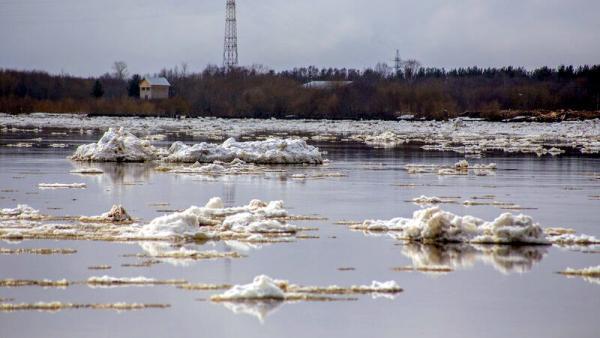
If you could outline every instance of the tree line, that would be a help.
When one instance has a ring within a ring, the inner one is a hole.
[[[156,101],[139,100],[139,83],[143,78],[136,74],[128,76],[125,63],[116,62],[112,72],[96,78],[86,78],[35,71],[0,69],[0,111],[12,113],[42,112],[134,115],[193,116],[275,118],[394,119],[401,115],[412,114],[417,117],[444,119],[467,114],[495,120],[533,112],[569,110],[582,112],[585,117],[598,117],[600,108],[600,65],[574,67],[562,66],[555,68],[543,67],[532,70],[514,67],[486,68],[471,67],[448,70],[441,68],[425,68],[416,63],[409,64],[397,71],[383,64],[365,70],[334,68],[305,67],[276,72],[260,65],[230,69],[209,65],[201,73],[189,73],[185,64],[161,71],[154,75],[166,77],[172,86],[169,99]],[[353,81],[350,85],[321,89],[303,87],[309,81]]]

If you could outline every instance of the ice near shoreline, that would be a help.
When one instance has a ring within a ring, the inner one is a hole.
[[[238,142],[231,138],[227,140],[222,144],[207,143],[205,142],[189,146],[181,142],[174,142],[168,150],[155,147],[147,140],[141,139],[122,128],[110,128],[97,143],[79,146],[70,159],[78,161],[105,162],[143,162],[157,160],[162,160],[166,162],[183,163],[195,163],[232,162],[237,159],[248,163],[265,164],[323,164],[322,155],[317,148],[309,145],[303,139],[280,139],[270,138],[264,141]]]
[[[390,147],[406,144],[421,144],[425,150],[480,154],[493,151],[531,153],[540,155],[561,153],[564,149],[571,149],[583,154],[596,154],[600,152],[600,119],[581,121],[569,121],[550,123],[528,122],[511,123],[479,121],[460,118],[448,121],[384,121],[374,120],[356,121],[306,120],[193,118],[182,120],[167,118],[107,117],[88,117],[84,115],[39,113],[24,115],[13,115],[0,113],[0,123],[10,127],[6,130],[15,132],[23,128],[62,128],[80,131],[83,124],[97,130],[105,130],[114,126],[122,126],[132,132],[148,135],[157,134],[179,133],[195,137],[223,140],[228,137],[238,137],[253,134],[267,130],[272,134],[299,135],[307,134],[320,140],[334,140],[338,139],[357,141],[377,146]],[[329,137],[320,138],[321,134]]]

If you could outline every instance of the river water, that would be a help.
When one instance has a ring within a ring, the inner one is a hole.
[[[91,276],[144,277],[160,279],[184,279],[190,282],[244,284],[261,274],[305,285],[349,285],[394,280],[405,290],[392,298],[364,295],[351,302],[311,302],[248,304],[241,306],[212,303],[206,299],[217,292],[186,291],[170,286],[93,288],[83,285],[62,289],[33,287],[0,288],[0,298],[12,298],[16,304],[55,301],[78,303],[169,303],[171,308],[121,312],[94,310],[66,310],[53,313],[32,311],[0,312],[0,337],[141,337],[192,336],[215,337],[319,337],[332,336],[355,337],[510,337],[599,337],[600,286],[597,281],[565,277],[555,273],[568,267],[583,268],[600,264],[598,251],[581,252],[553,246],[428,246],[404,244],[386,235],[365,234],[335,222],[345,220],[386,219],[409,216],[421,207],[408,201],[417,196],[450,196],[462,201],[478,196],[494,195],[494,200],[518,204],[526,214],[545,227],[560,226],[598,237],[600,233],[600,158],[596,156],[550,156],[490,154],[476,162],[497,164],[495,175],[439,176],[435,174],[410,174],[402,167],[411,163],[450,165],[464,158],[461,154],[423,151],[412,145],[389,150],[374,149],[360,143],[310,143],[327,152],[328,170],[345,174],[344,178],[294,179],[290,175],[322,170],[314,167],[295,166],[283,168],[287,171],[248,176],[203,177],[157,172],[152,164],[96,164],[105,174],[80,176],[69,172],[83,165],[67,160],[77,145],[96,141],[101,134],[61,134],[59,128],[40,132],[18,132],[0,135],[0,209],[27,204],[49,215],[99,215],[119,203],[143,223],[172,210],[205,204],[211,197],[221,197],[227,206],[245,205],[252,199],[283,200],[290,214],[317,215],[327,220],[297,221],[298,225],[316,227],[315,238],[283,243],[250,246],[232,242],[219,242],[194,245],[198,250],[239,251],[245,258],[187,262],[165,262],[147,267],[122,267],[126,263],[136,263],[136,258],[122,256],[144,252],[144,243],[30,240],[0,243],[1,248],[76,248],[74,255],[0,255],[0,279],[52,279],[84,280]],[[494,206],[467,206],[459,203],[440,205],[446,211],[491,220],[506,211]],[[453,271],[446,273],[398,272],[391,269],[424,260],[451,266]],[[87,189],[39,190],[38,183],[87,183]],[[20,148],[4,146],[37,138],[32,147]],[[111,270],[93,271],[87,267],[102,264],[111,265]],[[67,144],[65,148],[48,147],[53,143]],[[158,144],[168,145],[173,138]],[[339,271],[343,266],[354,270]]]

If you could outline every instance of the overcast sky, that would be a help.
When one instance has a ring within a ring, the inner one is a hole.
[[[600,63],[600,0],[424,0],[420,1],[384,0],[238,0],[238,28],[240,65],[259,63],[277,69],[309,65],[366,68],[384,60],[391,64],[397,48],[403,58],[417,58],[423,65],[449,68],[474,65],[486,67],[508,65],[531,67],[546,65]],[[187,61],[193,71],[202,70],[208,64],[222,64],[225,0],[0,0],[0,68],[36,69],[80,75],[96,75],[109,71],[114,60],[124,60],[129,66],[130,72],[146,74]]]

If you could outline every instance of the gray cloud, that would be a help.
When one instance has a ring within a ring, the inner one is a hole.
[[[403,56],[418,58],[424,65],[450,68],[469,65],[490,66],[513,65],[531,67],[545,65],[598,63],[600,59],[600,21],[595,16],[600,10],[600,3],[596,0],[460,0],[405,1],[401,0],[311,0],[293,1],[259,0],[238,0],[238,16],[240,59],[242,64],[260,63],[278,69],[307,65],[365,68],[381,61],[390,62],[397,47]],[[96,75],[108,71],[114,60],[125,60],[132,72],[148,73],[186,61],[192,70],[199,70],[209,63],[221,63],[225,0],[102,0],[0,0],[0,68],[39,69],[83,75]]]

